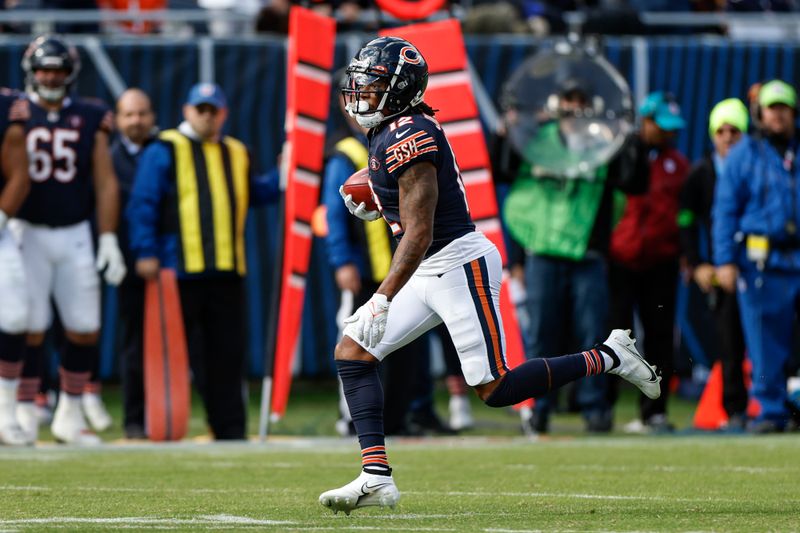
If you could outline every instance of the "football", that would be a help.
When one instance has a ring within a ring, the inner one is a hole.
[[[373,197],[369,182],[369,171],[367,167],[354,173],[347,179],[343,185],[343,190],[346,195],[351,195],[353,200],[357,205],[363,202],[367,210],[374,211],[378,209]]]

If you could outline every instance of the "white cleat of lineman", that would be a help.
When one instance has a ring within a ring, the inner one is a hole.
[[[84,413],[90,424],[93,429],[98,432],[102,432],[110,428],[113,421],[104,404],[99,394],[84,392],[82,396],[82,405]]]
[[[400,499],[400,494],[391,476],[382,476],[363,472],[353,481],[342,487],[324,492],[319,497],[320,504],[333,510],[335,514],[342,510],[348,516],[353,509],[371,506],[389,507],[393,509]]]
[[[661,393],[660,385],[661,377],[656,373],[656,369],[651,365],[640,355],[635,346],[635,339],[630,337],[631,330],[614,329],[604,344],[616,352],[620,361],[620,365],[607,371],[609,373],[618,375],[636,386],[650,399],[657,399]]]
[[[33,443],[28,438],[28,436],[16,422],[11,423],[1,423],[4,425],[0,425],[0,444],[11,446],[25,446]]]
[[[19,425],[26,436],[27,441],[31,444],[35,443],[38,437],[39,420],[38,413],[38,408],[33,401],[28,402],[18,402],[16,408],[16,417]]]
[[[81,396],[71,396],[62,391],[59,396],[59,400],[54,415],[51,430],[54,437],[60,442],[82,446],[91,446],[101,444],[100,438],[89,430],[86,425],[83,414]]]

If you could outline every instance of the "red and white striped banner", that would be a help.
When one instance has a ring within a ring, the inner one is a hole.
[[[336,26],[335,20],[301,7],[292,7],[290,14],[287,68],[286,146],[283,155],[287,167],[285,175],[285,225],[281,291],[273,373],[271,408],[272,414],[279,417],[285,414],[292,376],[291,371],[299,337],[306,282],[312,241],[311,222],[314,211],[317,207],[322,174],[326,124],[328,118]]]

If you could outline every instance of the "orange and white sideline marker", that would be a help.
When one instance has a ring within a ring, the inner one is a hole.
[[[148,437],[154,441],[172,441],[182,439],[187,433],[191,407],[190,402],[190,376],[185,332],[180,300],[175,273],[172,269],[162,269],[157,279],[148,281],[145,288],[144,353],[145,416]]]
[[[312,239],[311,223],[314,211],[317,207],[323,167],[324,144],[329,108],[336,25],[335,20],[301,7],[292,7],[290,14],[287,69],[286,145],[283,155],[286,171],[282,177],[285,186],[284,209],[284,240],[278,324],[271,381],[268,368],[265,373],[261,420],[259,432],[262,437],[266,435],[266,400],[271,396],[271,409],[273,417],[280,417],[285,413],[291,381],[291,369],[298,342]]]

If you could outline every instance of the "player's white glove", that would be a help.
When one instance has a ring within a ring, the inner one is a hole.
[[[98,239],[98,246],[96,262],[96,267],[100,272],[105,268],[104,277],[105,281],[111,285],[118,286],[125,276],[127,271],[122,253],[119,248],[116,234],[109,232],[101,234]]]
[[[367,348],[371,348],[377,345],[381,340],[385,332],[388,313],[390,303],[385,295],[375,293],[368,302],[363,305],[351,316],[344,321],[345,323],[344,333],[363,343]]]
[[[2,232],[6,225],[9,217],[8,216],[4,211],[0,210],[0,232]]]
[[[351,214],[363,220],[372,221],[382,217],[379,211],[375,211],[367,210],[364,201],[357,205],[352,199],[352,195],[344,193],[343,187],[340,186],[339,191],[341,197],[342,197],[347,208]]]

